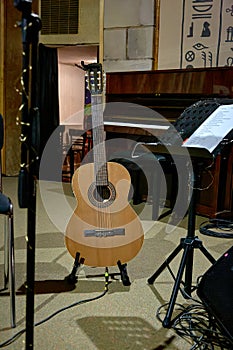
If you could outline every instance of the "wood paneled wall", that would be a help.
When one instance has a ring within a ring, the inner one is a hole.
[[[0,5],[0,41],[1,43],[0,58],[0,113],[3,115],[5,123],[5,144],[3,152],[3,172],[7,175],[14,175],[18,174],[20,166],[20,142],[19,138],[21,129],[16,123],[17,116],[20,116],[19,108],[21,104],[21,96],[16,92],[16,88],[21,89],[20,80],[22,68],[22,41],[21,28],[17,27],[16,23],[20,22],[23,14],[15,8],[13,0],[1,0]],[[33,1],[33,11],[38,14],[38,0]]]

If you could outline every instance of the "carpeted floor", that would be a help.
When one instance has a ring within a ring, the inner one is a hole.
[[[34,346],[36,350],[71,349],[83,350],[87,349],[112,350],[134,349],[143,350],[160,350],[165,349],[182,350],[191,349],[193,342],[188,336],[184,339],[171,328],[164,328],[156,315],[158,308],[169,301],[174,284],[173,278],[168,269],[163,270],[152,286],[147,283],[148,278],[153,274],[180,242],[180,238],[185,237],[187,232],[187,217],[182,220],[178,227],[173,227],[167,224],[168,216],[160,221],[151,221],[151,205],[141,204],[135,207],[143,226],[144,232],[144,243],[138,255],[128,263],[128,272],[131,282],[131,286],[123,286],[116,266],[109,269],[111,275],[108,292],[103,296],[103,292],[105,287],[104,268],[93,268],[83,265],[78,274],[78,281],[76,285],[69,285],[64,279],[71,271],[73,264],[73,259],[65,248],[63,230],[76,203],[71,193],[69,184],[48,183],[38,187],[37,195],[36,226],[36,251],[35,290],[35,311],[34,318],[36,324],[46,320],[34,328]],[[17,197],[17,177],[6,177],[3,184],[4,191],[14,202],[16,278],[16,310],[17,326],[14,330],[10,328],[10,300],[8,291],[1,291],[0,298],[0,310],[1,314],[0,329],[0,344],[25,328],[26,304],[25,289],[24,285],[26,278],[26,258],[27,210],[18,208]],[[196,232],[209,252],[216,258],[220,257],[232,244],[232,240],[202,236],[198,230],[198,225],[208,219],[197,216]],[[195,286],[198,277],[206,271],[211,264],[197,248],[194,255],[193,282]],[[25,332],[6,348],[11,349],[25,349]],[[0,266],[1,282],[0,289],[3,289],[3,233],[0,238]],[[171,267],[175,277],[181,260],[181,253],[172,262]],[[189,305],[194,302],[183,298],[179,291],[176,301],[184,305]],[[56,312],[55,317],[45,320]],[[176,315],[176,304],[172,317]],[[78,304],[72,307],[74,303]]]

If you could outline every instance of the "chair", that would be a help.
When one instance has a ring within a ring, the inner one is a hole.
[[[11,326],[12,328],[16,327],[16,322],[15,299],[15,271],[14,248],[14,232],[13,209],[13,205],[11,201],[7,196],[2,193],[2,172],[1,151],[3,146],[4,136],[3,116],[0,113],[0,214],[5,215],[4,240],[4,290],[9,288],[10,294],[10,306]]]
[[[80,130],[73,129],[69,129],[69,137],[70,139],[69,143],[71,146],[68,152],[68,154],[70,157],[70,173],[71,179],[73,175],[77,164],[76,162],[81,163],[81,162],[86,154],[87,153],[89,152],[92,146],[92,134],[90,130],[86,131],[83,135],[80,135]],[[78,159],[76,159],[76,156],[78,156]]]
[[[139,150],[137,153],[138,154],[137,163],[133,157],[131,151],[120,152],[113,155],[113,161],[118,163],[124,166],[128,171],[131,177],[131,181],[133,189],[133,196],[130,191],[129,197],[133,199],[132,200],[133,204],[136,205],[144,201],[142,197],[145,195],[147,196],[147,200],[152,200],[152,220],[156,220],[161,219],[164,215],[160,213],[160,202],[164,201],[165,197],[160,200],[161,189],[163,188],[162,183],[162,176],[161,172],[166,164],[166,158],[162,155],[155,155],[148,153]],[[156,159],[159,165],[160,164],[162,168],[156,164]],[[154,202],[154,198],[159,199]],[[172,190],[176,189],[175,185]]]

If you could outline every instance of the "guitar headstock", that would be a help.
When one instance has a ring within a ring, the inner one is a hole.
[[[83,61],[82,63],[81,61],[83,69],[86,71],[86,79],[87,87],[90,91],[92,95],[98,94],[102,94],[103,90],[103,78],[102,65],[99,63],[93,63],[86,65],[85,66]]]

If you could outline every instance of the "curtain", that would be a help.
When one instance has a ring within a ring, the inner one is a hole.
[[[59,108],[58,85],[58,66],[57,49],[48,47],[40,43],[39,48],[39,99],[40,121],[40,151],[42,152],[49,138],[53,132],[59,124]]]
[[[43,153],[50,153],[45,155],[48,159],[46,173],[42,172],[44,177],[48,180],[60,180],[60,170],[58,166],[62,157],[62,145],[59,124],[59,105],[58,82],[58,63],[57,48],[46,47],[45,45],[39,43],[39,57],[38,61],[39,65],[39,102],[40,124],[40,157],[43,157]],[[51,135],[52,137],[52,144],[51,141]],[[49,146],[49,152],[48,149],[48,144]]]

